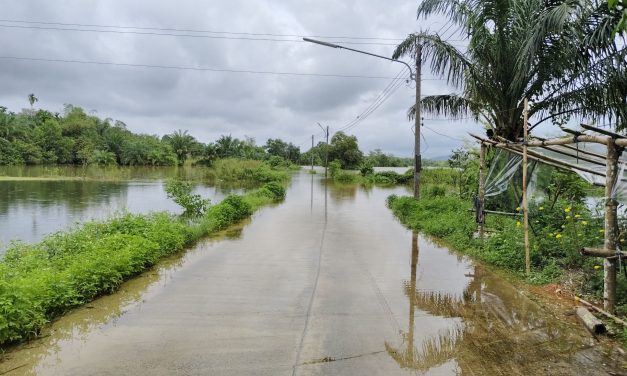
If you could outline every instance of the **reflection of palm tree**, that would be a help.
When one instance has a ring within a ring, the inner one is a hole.
[[[385,346],[389,355],[403,368],[424,372],[451,361],[456,362],[459,373],[479,374],[528,371],[533,373],[534,366],[530,365],[530,360],[547,359],[547,355],[558,356],[566,356],[581,347],[582,337],[557,330],[549,319],[545,320],[540,316],[539,307],[533,304],[514,289],[504,289],[499,279],[483,275],[481,266],[475,266],[473,275],[466,275],[472,278],[461,294],[452,294],[441,291],[421,291],[416,288],[416,270],[418,259],[418,246],[415,233],[412,238],[412,256],[410,281],[404,283],[403,289],[410,302],[408,332],[401,335],[401,346],[397,348],[386,342]],[[434,316],[452,320],[449,328],[423,340],[417,347],[414,343],[415,327],[414,318],[416,309]],[[478,373],[472,371],[479,369]]]

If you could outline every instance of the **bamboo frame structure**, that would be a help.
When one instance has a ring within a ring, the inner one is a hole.
[[[529,140],[526,127],[526,111],[524,115],[525,122],[524,137],[522,142],[487,139],[473,134],[469,134],[481,143],[482,153],[480,171],[485,171],[485,165],[484,148],[489,146],[498,148],[523,157],[523,204],[526,272],[530,273],[530,267],[528,250],[527,183],[527,164],[529,159],[561,169],[573,171],[581,171],[605,178],[605,184],[604,246],[602,250],[590,249],[582,249],[581,254],[587,256],[604,258],[604,309],[609,312],[615,312],[616,297],[617,259],[626,255],[622,252],[610,251],[617,249],[618,228],[617,217],[617,201],[612,196],[618,180],[618,166],[623,148],[627,146],[627,137],[609,131],[586,125],[582,125],[586,130],[602,134],[598,135],[585,134],[572,130],[573,136],[550,139],[541,139]],[[605,173],[550,157],[528,150],[528,148],[542,148],[555,153],[577,158],[598,166],[605,166]],[[581,142],[601,144],[606,146],[606,155],[585,151],[586,156],[580,157],[569,152],[555,148],[554,146],[561,146],[567,149],[580,152],[571,145]],[[484,197],[481,193],[485,188],[485,176],[480,173],[480,193],[481,207],[484,208]]]

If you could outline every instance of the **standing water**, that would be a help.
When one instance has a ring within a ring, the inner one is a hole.
[[[15,375],[172,375],[395,375],[416,374],[439,375],[598,375],[619,374],[622,363],[608,346],[598,344],[570,316],[558,315],[530,299],[524,290],[518,289],[480,265],[403,228],[384,205],[389,194],[410,194],[406,188],[366,188],[355,186],[325,186],[320,177],[303,172],[294,176],[284,203],[260,210],[249,223],[240,224],[123,285],[118,293],[104,297],[59,319],[47,328],[40,339],[7,350],[0,364],[0,374]]]
[[[29,242],[37,242],[47,234],[65,229],[77,223],[95,219],[104,219],[122,212],[143,213],[166,210],[175,213],[180,213],[182,209],[166,196],[164,188],[166,179],[175,177],[192,178],[203,178],[203,176],[187,176],[194,174],[183,168],[114,168],[110,169],[98,168],[62,167],[48,168],[39,166],[35,167],[10,167],[0,167],[0,218],[0,256],[9,243],[14,240]],[[195,183],[194,193],[198,193],[216,203],[230,193],[238,193],[242,190],[228,187],[219,187],[204,178],[202,183]]]

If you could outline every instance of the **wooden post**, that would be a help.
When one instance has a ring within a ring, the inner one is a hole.
[[[604,243],[604,248],[608,250],[616,250],[617,246],[617,202],[612,196],[613,188],[617,181],[618,159],[619,153],[614,139],[610,139],[607,145],[606,179],[605,194],[606,201],[605,208],[605,217],[604,228],[605,232]],[[604,309],[611,313],[615,313],[616,295],[616,280],[617,274],[616,259],[611,259],[605,258],[603,262],[604,264]]]
[[[527,188],[527,157],[528,125],[528,101],[526,97],[524,100],[524,125],[523,123],[524,131],[523,158],[522,162],[523,166],[523,185],[522,194],[523,216],[524,239],[525,257],[525,266],[527,275],[531,272],[530,265],[529,235],[528,228],[528,211]]]
[[[479,195],[480,209],[484,212],[485,206],[485,181],[486,177],[485,168],[485,155],[487,146],[483,143],[481,143],[480,150],[480,160],[479,183]],[[484,213],[479,217],[484,219],[479,225],[479,231],[480,239],[482,240],[484,239],[485,223],[485,218]]]

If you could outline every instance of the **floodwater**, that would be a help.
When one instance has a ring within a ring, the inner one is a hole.
[[[403,228],[384,205],[389,194],[410,194],[405,188],[365,188],[354,186],[323,186],[320,175],[296,174],[283,204],[262,209],[250,220],[203,242],[179,257],[166,260],[156,268],[123,285],[119,293],[104,297],[59,319],[42,333],[42,338],[7,350],[0,363],[1,375],[416,375],[613,375],[625,373],[624,360],[607,341],[594,339],[569,315],[536,302],[525,289],[518,288],[476,263]]]
[[[11,240],[20,240],[30,243],[39,241],[47,234],[68,228],[76,223],[94,219],[103,219],[124,211],[139,213],[165,210],[176,213],[182,212],[181,208],[166,196],[164,189],[165,179],[179,177],[199,180],[194,187],[194,192],[210,199],[215,203],[231,193],[238,193],[243,190],[225,186],[217,186],[202,177],[203,168],[194,170],[181,168],[120,168],[42,167],[6,166],[0,168],[0,249],[0,255]]]

